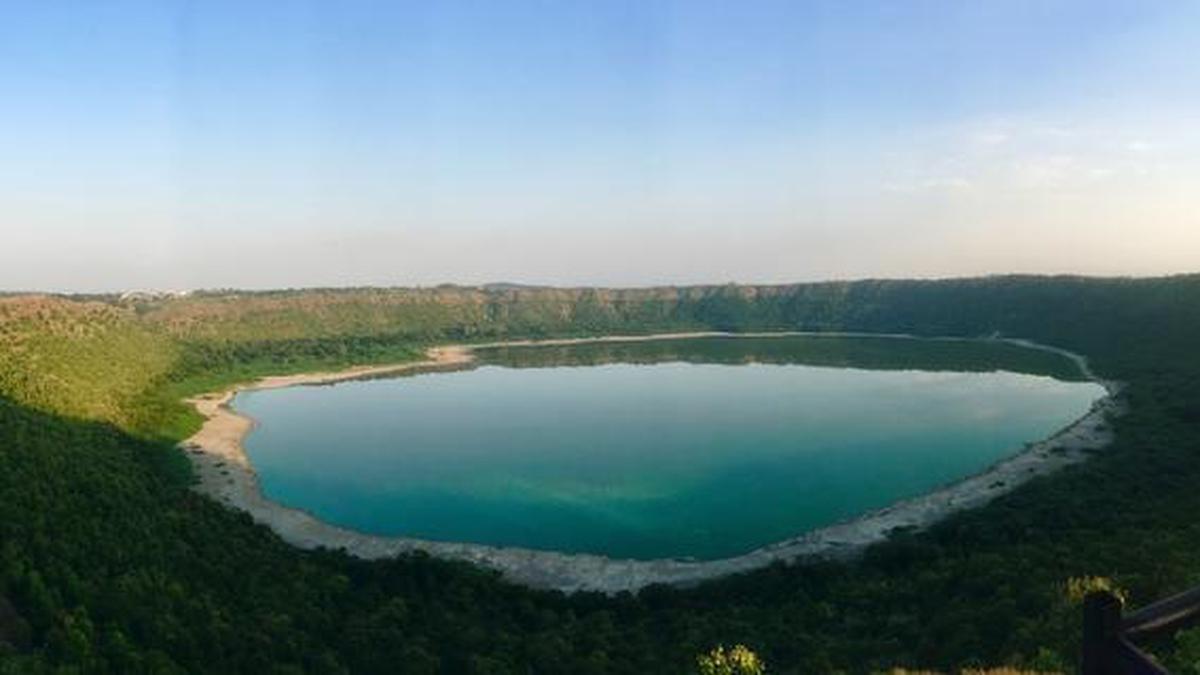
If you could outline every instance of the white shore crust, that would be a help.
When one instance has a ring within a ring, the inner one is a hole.
[[[200,431],[183,443],[198,478],[196,490],[231,507],[245,511],[289,543],[303,549],[341,549],[362,559],[379,559],[419,550],[437,557],[468,561],[497,570],[508,581],[536,588],[611,593],[637,590],[652,584],[693,585],[702,581],[804,558],[847,558],[886,538],[896,529],[920,530],[957,511],[977,507],[1031,479],[1081,461],[1113,440],[1107,417],[1122,412],[1116,398],[1121,385],[1095,377],[1084,357],[1067,351],[1019,339],[993,339],[1062,355],[1074,361],[1086,377],[1104,386],[1108,394],[1095,402],[1088,413],[1064,429],[979,473],[919,497],[895,503],[891,506],[732,558],[711,561],[611,559],[601,556],[369,535],[325,523],[305,511],[276,503],[262,495],[256,473],[242,447],[242,440],[253,429],[254,421],[233,411],[228,404],[238,392],[334,382],[415,371],[469,367],[474,358],[471,349],[484,347],[616,342],[708,337],[784,337],[788,336],[913,338],[917,336],[894,334],[781,332],[745,334],[701,332],[538,341],[527,340],[468,346],[453,345],[430,349],[426,361],[387,366],[358,368],[337,372],[272,377],[188,400],[207,419]],[[917,338],[958,341],[966,338]]]

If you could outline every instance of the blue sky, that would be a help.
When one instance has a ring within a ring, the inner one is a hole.
[[[1146,274],[1200,270],[1200,74],[1200,4],[1189,2],[652,2],[264,2],[100,2],[0,1],[0,288],[91,290],[137,287],[284,286],[508,281],[618,285],[1035,272]]]

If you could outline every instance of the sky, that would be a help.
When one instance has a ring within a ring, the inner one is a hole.
[[[1034,273],[1149,275],[1200,270],[1200,3],[1147,0],[862,1],[656,0],[534,1],[0,0],[0,290],[90,291],[509,282],[613,286]]]

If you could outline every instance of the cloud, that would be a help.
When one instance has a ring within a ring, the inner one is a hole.
[[[913,193],[923,191],[957,191],[969,189],[974,185],[969,179],[961,176],[942,176],[938,177],[931,177],[918,180],[897,181],[893,180],[884,181],[880,186],[883,191],[891,193]]]
[[[1073,192],[1110,189],[1129,181],[1147,181],[1157,176],[1182,175],[1195,171],[1195,162],[1186,159],[1188,150],[1200,150],[1200,139],[1171,126],[1063,119],[1007,119],[993,117],[930,129],[896,139],[895,145],[880,152],[880,191],[895,195],[972,190],[980,194],[1005,194],[1029,191]]]
[[[1002,145],[1010,140],[1010,135],[1006,132],[995,130],[986,130],[973,134],[970,138],[971,142],[977,146],[992,147]]]
[[[972,187],[971,181],[966,178],[959,176],[951,176],[949,177],[940,177],[927,179],[921,186],[927,189],[944,190],[960,190]]]
[[[1074,155],[1035,155],[1015,159],[1012,163],[1011,174],[1011,185],[1022,189],[1047,189],[1060,188],[1077,183],[1082,179],[1090,178],[1093,167],[1086,166]]]

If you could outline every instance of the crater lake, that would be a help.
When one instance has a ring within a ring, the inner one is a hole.
[[[925,493],[985,469],[1082,417],[1105,390],[1082,376],[1076,363],[1063,355],[1004,342],[855,337],[731,337],[477,348],[474,368],[240,393],[232,405],[257,423],[244,445],[267,498],[310,512],[324,521],[366,533],[642,559],[675,558],[713,559],[734,556]]]

